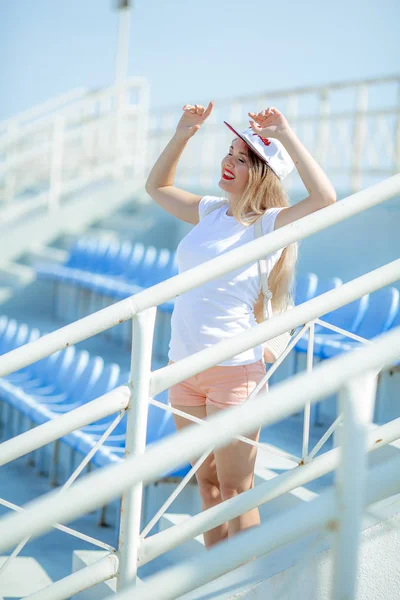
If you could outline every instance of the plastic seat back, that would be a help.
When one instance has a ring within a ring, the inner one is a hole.
[[[140,242],[136,242],[133,247],[132,252],[129,258],[129,261],[122,273],[123,280],[127,280],[131,277],[134,277],[134,274],[137,270],[140,264],[143,261],[145,254],[146,247]]]
[[[130,241],[126,240],[121,244],[119,252],[112,266],[111,270],[110,275],[117,276],[123,274],[128,270],[133,251],[133,247]]]
[[[25,340],[21,345],[27,344],[35,341],[41,337],[40,329],[36,328],[28,328],[28,334]],[[33,365],[36,363],[30,363],[32,364],[25,366],[27,367],[23,367],[17,371],[15,371],[16,373],[21,372],[28,371],[28,372],[33,374]]]
[[[341,286],[343,282],[340,278],[336,277],[330,278],[319,278],[318,281],[316,290],[315,297],[319,296],[329,291]],[[323,326],[316,324],[315,327],[315,333],[322,330],[327,331]]]
[[[12,350],[26,344],[29,336],[30,330],[29,326],[25,323],[19,323],[17,329],[16,334],[10,342],[9,350]]]
[[[99,272],[102,274],[107,274],[111,273],[113,269],[113,265],[120,251],[121,247],[121,242],[118,240],[111,240],[111,241],[107,249],[99,266]]]
[[[14,338],[18,332],[18,322],[14,319],[10,319],[7,324],[5,328],[2,336],[0,339],[0,354],[4,354],[8,352],[8,351],[12,349],[11,345]]]
[[[6,329],[7,325],[9,321],[8,317],[6,315],[2,315],[1,317],[0,315],[0,338],[4,333]]]
[[[297,277],[295,281],[295,286],[294,297],[295,305],[300,304],[309,300],[315,296],[318,283],[318,276],[314,273],[309,273],[302,276]]]
[[[120,366],[116,363],[109,363],[104,367],[100,376],[92,387],[87,389],[86,394],[85,392],[84,402],[90,401],[105,394],[118,387],[118,382],[120,374]]]
[[[96,252],[93,255],[92,260],[88,266],[87,270],[91,272],[96,273],[103,272],[103,266],[106,260],[107,255],[112,245],[113,240],[106,238],[100,238],[97,242]]]
[[[395,327],[400,327],[400,306],[398,310],[392,323],[389,328],[390,329],[397,328]]]
[[[99,241],[95,238],[89,238],[86,245],[85,250],[79,257],[79,261],[74,265],[74,268],[86,271],[90,271],[94,262],[95,262],[98,250]]]
[[[368,307],[369,301],[369,294],[365,294],[364,296],[350,303],[321,316],[321,319],[326,321],[349,332],[356,333],[364,317]]]
[[[377,290],[370,294],[368,307],[357,333],[361,336],[367,339],[371,339],[389,329],[394,321],[399,310],[400,294],[398,290],[392,286]]]
[[[79,352],[78,360],[75,365],[74,381],[69,388],[69,393],[70,401],[76,403],[83,403],[87,390],[94,386],[103,372],[104,364],[102,357],[96,356],[91,357],[87,351],[84,350]]]
[[[161,248],[157,255],[153,266],[148,272],[144,274],[145,278],[143,281],[143,287],[150,287],[162,281],[167,278],[166,276],[170,268],[170,264],[173,256],[169,249],[165,248]]]
[[[73,360],[66,369],[64,369],[59,379],[59,384],[62,391],[72,395],[76,392],[77,388],[80,384],[82,375],[87,367],[90,360],[90,356],[89,352],[85,350],[77,351]]]
[[[144,248],[144,251],[139,261],[136,262],[136,264],[131,264],[127,274],[126,275],[126,279],[129,281],[133,281],[138,284],[142,286],[141,282],[145,280],[148,275],[149,269],[153,266],[157,256],[158,252],[157,248],[151,245]]]
[[[82,399],[82,403],[89,402],[107,393],[125,383],[127,377],[126,372],[121,384],[121,377],[120,366],[116,363],[110,363],[104,367],[100,375],[93,386],[88,387]],[[102,418],[93,423],[97,425],[104,424],[106,425],[111,423],[116,418],[117,414],[116,413]]]
[[[69,371],[76,355],[76,350],[74,346],[71,346],[55,353],[55,359],[52,364],[52,369],[46,372],[46,378],[44,382],[47,386],[52,384],[63,389],[65,379],[69,377]]]
[[[77,239],[72,246],[69,252],[69,256],[67,260],[64,264],[64,266],[75,268],[79,268],[79,266],[84,260],[84,258],[90,246],[90,239],[88,236],[84,236]]]
[[[65,350],[60,350],[32,364],[32,371],[34,376],[46,382],[50,381],[51,373],[54,372],[57,367],[57,360],[60,365],[64,354]],[[41,333],[42,338],[50,332]]]

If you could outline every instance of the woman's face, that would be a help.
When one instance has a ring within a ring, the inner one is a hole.
[[[239,138],[235,138],[232,142],[227,154],[223,159],[221,165],[221,178],[218,184],[220,188],[227,192],[231,197],[240,196],[243,192],[247,184],[249,176],[249,163],[248,146]]]

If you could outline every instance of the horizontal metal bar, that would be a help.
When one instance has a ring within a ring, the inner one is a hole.
[[[65,489],[69,488],[90,461],[91,459],[104,442],[109,436],[124,416],[124,412],[122,410],[114,420],[109,426],[103,433],[78,466],[68,479],[63,485],[61,491]]]
[[[302,324],[308,323],[320,315],[338,308],[374,291],[392,283],[400,278],[400,259],[388,264],[355,279],[299,305],[292,309],[276,315],[269,319],[234,337],[217,343],[175,363],[170,364],[153,372],[150,391],[150,395],[154,396],[176,384],[230,358],[234,355],[249,349],[273,337],[297,327]]]
[[[362,343],[371,343],[369,339],[364,338],[353,333],[331,324],[327,322],[317,318],[316,320],[315,318],[315,323],[325,327],[346,337],[353,339]],[[317,332],[318,336],[319,332]]]
[[[345,119],[355,119],[360,116],[360,111],[356,110],[346,110],[339,112],[332,112],[327,115],[322,115],[316,108],[316,112],[308,115],[295,115],[290,118],[294,131],[299,125],[305,123],[315,123],[316,119],[320,123],[338,121]],[[396,116],[400,110],[395,106],[391,107],[372,109],[368,108],[365,112],[362,113],[363,118],[389,116]],[[160,135],[165,135],[168,131],[172,136],[175,129],[173,124],[169,127],[163,127],[157,126],[149,129],[149,134],[150,142],[152,142],[152,138],[158,139]],[[220,131],[220,123],[209,123],[207,127],[207,135]],[[359,170],[359,172],[366,171],[370,172],[369,168],[367,169],[360,168],[358,169],[350,169],[350,173]],[[393,174],[393,169],[382,169],[383,172],[387,172],[389,175]],[[190,171],[198,172],[195,166]]]
[[[75,572],[68,576],[63,578],[36,592],[25,597],[25,600],[66,600],[72,596],[97,584],[108,580],[116,576],[119,564],[118,556],[115,554],[109,554],[94,563]]]
[[[71,90],[71,91],[46,101],[29,109],[16,114],[14,117],[0,122],[0,127],[6,128],[10,123],[12,124],[16,123],[20,126],[21,121],[40,117],[42,113],[53,110],[63,104],[80,98],[89,91],[87,87],[82,87]]]
[[[148,532],[151,531],[154,526],[159,520],[163,515],[179,494],[184,488],[200,467],[204,462],[209,455],[213,451],[213,447],[204,453],[203,454],[192,467],[188,473],[186,474],[178,485],[146,526],[140,534],[140,538],[143,539],[147,536]]]
[[[283,451],[277,451],[275,447],[267,443],[257,442],[244,436],[238,435],[235,438],[259,449],[264,450],[297,463],[300,463],[300,458],[290,453]],[[149,398],[149,402],[165,411],[178,415],[194,423],[198,423],[204,427],[205,421],[194,416],[184,412],[169,405],[167,405],[152,398]]]
[[[66,526],[56,523],[53,527],[67,534],[92,544],[103,549],[112,552],[116,551],[114,547],[88,535]],[[14,504],[4,499],[0,498],[0,504],[17,512],[21,512],[25,510],[24,508]]]
[[[344,89],[352,87],[356,88],[363,85],[379,85],[387,83],[391,83],[400,84],[400,75],[395,73],[391,75],[374,78],[370,78],[341,82],[329,83],[325,85],[296,87],[287,89],[282,89],[274,91],[268,90],[264,92],[256,93],[235,97],[235,104],[247,103],[256,98],[265,98],[267,95],[269,99],[283,96],[288,97],[313,93],[319,94],[323,91],[331,91]],[[162,107],[157,107],[153,112],[160,112],[163,114],[170,112],[176,113],[176,107],[168,108]],[[219,105],[232,104],[232,98],[221,99],[218,102]]]
[[[102,88],[95,90],[87,90],[87,93],[79,98],[76,103],[59,110],[57,114],[61,114],[67,118],[72,118],[81,111],[86,108],[95,103],[108,98],[117,97],[120,92],[118,86],[113,86]],[[4,142],[8,143],[18,141],[18,139],[43,128],[43,126],[50,125],[53,121],[55,115],[48,115],[35,122],[26,124],[23,128],[14,133],[12,136],[6,134],[0,137],[0,149],[4,148]],[[134,77],[124,81],[124,89],[128,90],[135,87],[141,88],[148,87],[148,81],[143,77]],[[1,125],[5,126],[19,117],[17,116],[7,121],[3,121]]]
[[[144,290],[132,296],[58,329],[35,341],[15,349],[0,357],[0,377],[26,366],[59,350],[93,336],[131,318],[134,314],[152,306],[158,306],[174,297],[232,270],[248,264],[297,240],[305,238],[387,199],[400,191],[400,174],[399,174],[311,214],[235,249]],[[280,317],[286,317],[292,321],[291,314],[300,309],[301,305],[266,322],[257,327],[268,327]],[[400,261],[396,261],[375,271],[387,274],[388,270],[399,268]],[[322,311],[317,315],[310,315],[310,319],[304,319],[303,323],[326,312]],[[292,329],[295,325],[294,321],[287,329]],[[341,287],[349,286],[351,281]],[[214,365],[219,361],[212,361]],[[278,334],[274,332],[271,337]]]
[[[76,430],[100,419],[126,409],[130,399],[131,392],[129,386],[120,386],[96,399],[66,413],[55,417],[53,413],[49,413],[49,421],[33,428],[0,444],[0,466],[27,454]],[[26,399],[29,403],[29,395]]]
[[[85,123],[81,123],[79,127],[68,130],[66,128],[63,137],[63,148],[65,144],[74,139],[80,139],[82,135],[92,130],[98,133],[103,127],[114,123],[116,125],[117,120],[124,117],[124,113],[120,115],[114,111]],[[20,152],[10,159],[0,163],[0,177],[2,173],[6,173],[15,168],[38,157],[42,157],[45,152],[52,153],[54,143],[52,138],[47,141],[41,143],[26,151]],[[50,136],[53,133],[49,130]]]
[[[30,364],[59,350],[93,336],[130,318],[135,314],[152,306],[157,306],[187,291],[214,279],[232,270],[254,262],[263,256],[339,222],[370,207],[378,204],[391,197],[400,191],[400,173],[365,190],[356,193],[346,198],[250,242],[158,284],[48,334],[35,341],[20,347],[0,357],[0,377]],[[289,313],[294,313],[299,307],[287,312],[282,316],[290,319]],[[274,317],[264,327],[272,325],[278,317]],[[310,315],[310,319],[320,315],[327,311],[322,311],[317,315]],[[395,260],[387,268],[391,265],[396,266]]]
[[[335,470],[340,459],[340,448],[335,448],[326,452],[303,465],[297,466],[249,490],[200,513],[181,523],[151,536],[144,540],[139,551],[139,567],[171,549],[207,531],[252,509],[275,499],[326,474]],[[400,417],[375,429],[368,432],[367,439],[367,451],[372,452],[391,443],[400,437]]]
[[[94,446],[84,458],[68,479],[58,491],[62,493],[71,486],[88,463],[97,450],[114,429],[124,416],[124,412],[120,412],[111,424],[103,434]],[[30,535],[22,541],[9,558],[2,566],[0,569],[0,574],[10,560],[19,554],[23,548],[30,539]]]
[[[343,416],[344,415],[340,414],[331,425],[321,438],[314,447],[309,453],[307,458],[310,460],[314,458],[314,457],[333,433],[337,427],[342,421]]]
[[[89,474],[61,495],[53,492],[28,504],[25,512],[20,515],[7,515],[0,520],[0,553],[28,535],[36,536],[50,529],[54,521],[67,522],[100,506],[120,496],[123,491],[140,482],[149,483],[170,469],[184,464],[212,446],[223,447],[236,435],[249,433],[259,426],[268,425],[299,411],[307,402],[315,403],[339,389],[349,380],[369,371],[378,371],[395,361],[400,355],[400,326],[375,338],[374,344],[365,346],[317,365],[312,373],[300,373],[278,384],[269,392],[260,394],[251,404],[251,410],[245,405],[227,409],[208,418],[204,427],[190,426],[150,446],[143,455],[127,457],[122,463],[105,467]],[[91,493],[96,488],[96,494]]]
[[[278,515],[257,527],[249,529],[210,548],[205,552],[149,577],[140,589],[140,600],[172,600],[244,564],[253,558],[264,554],[295,540],[324,528],[330,531],[336,529],[341,509],[337,506],[335,485],[332,485],[315,499],[300,506],[296,510],[288,511]],[[400,480],[398,476],[400,469],[400,456],[392,460],[374,467],[367,472],[366,491],[364,501],[364,507],[400,492]],[[133,587],[129,586],[121,592],[106,599],[131,600],[135,592]]]

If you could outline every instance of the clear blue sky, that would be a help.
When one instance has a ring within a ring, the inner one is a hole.
[[[180,107],[185,103],[200,103],[257,92],[394,74],[400,72],[400,45],[399,38],[400,0],[316,0],[267,2],[259,0],[204,0],[197,2],[186,0],[134,0],[132,13],[129,74],[145,76],[151,83],[151,107]],[[115,54],[118,18],[113,0],[1,0],[0,5],[0,121],[47,99],[81,86],[98,87],[112,83],[115,75]]]

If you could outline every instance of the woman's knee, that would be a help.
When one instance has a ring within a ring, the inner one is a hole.
[[[225,500],[235,497],[241,493],[247,491],[253,487],[254,478],[252,476],[247,479],[239,481],[227,482],[220,482],[220,491],[222,499]]]
[[[200,495],[203,501],[207,503],[213,503],[217,501],[221,501],[221,492],[219,484],[217,481],[204,478],[197,478],[199,489]]]

